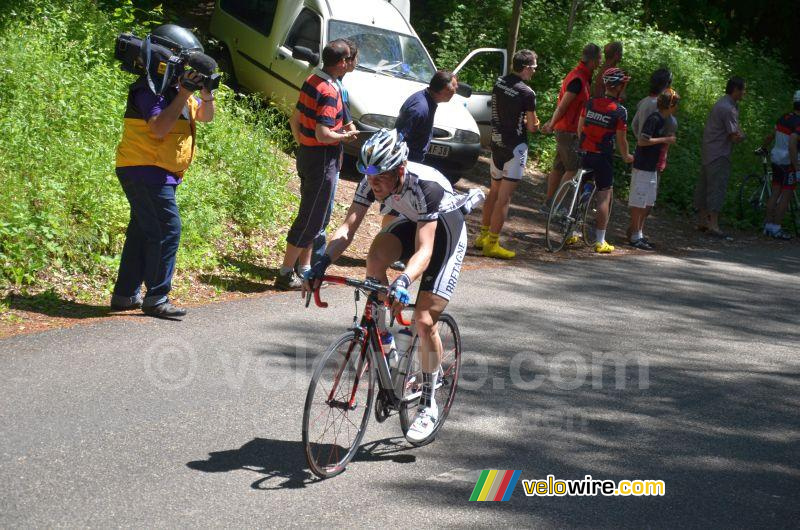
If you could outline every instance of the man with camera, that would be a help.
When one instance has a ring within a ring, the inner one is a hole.
[[[111,301],[112,310],[127,310],[141,307],[146,315],[163,318],[183,317],[187,312],[172,305],[168,299],[181,232],[181,221],[175,198],[176,189],[193,158],[196,140],[196,122],[210,122],[214,116],[213,76],[209,76],[216,66],[212,59],[202,53],[203,49],[196,37],[187,29],[170,24],[158,27],[136,50],[134,64],[126,64],[118,49],[117,57],[123,60],[123,69],[141,74],[138,80],[130,86],[124,120],[123,134],[116,155],[116,173],[130,205],[131,212],[117,278]],[[193,70],[183,71],[184,62],[194,66]],[[142,281],[146,288],[146,294],[140,292]],[[194,61],[183,61],[183,57],[195,57]],[[170,50],[157,55],[155,50]]]

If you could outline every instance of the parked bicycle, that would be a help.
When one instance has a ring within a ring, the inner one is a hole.
[[[551,252],[558,252],[568,243],[577,242],[576,238],[582,238],[586,245],[592,245],[595,240],[595,218],[597,211],[596,188],[591,174],[592,170],[580,168],[570,181],[562,183],[556,193],[548,216],[545,235],[547,249]]]
[[[415,333],[407,352],[400,352],[395,367],[391,367],[388,358],[389,353],[381,342],[375,316],[389,301],[381,302],[379,296],[387,297],[390,288],[368,279],[364,281],[334,276],[323,276],[323,282],[346,285],[355,288],[356,314],[351,328],[332,343],[316,362],[304,407],[302,435],[307,462],[312,472],[321,478],[329,478],[341,473],[356,454],[373,410],[377,421],[382,422],[395,413],[399,415],[402,432],[406,433],[415,419],[422,391],[422,368],[417,346],[418,340]],[[457,388],[461,361],[461,340],[458,328],[452,316],[442,313],[438,322],[438,335],[443,345],[442,366],[434,387],[436,401],[442,405],[434,431],[424,440],[410,443],[416,446],[426,445],[434,440],[444,424],[453,403]],[[357,309],[361,293],[367,294],[367,300],[359,323]],[[314,289],[313,294],[316,305],[323,308],[329,305],[320,299],[319,289]],[[398,315],[398,322],[404,326],[411,326]],[[307,307],[313,293],[309,292],[306,302]],[[375,391],[376,379],[378,388],[377,397]]]
[[[769,157],[769,151],[763,146],[754,151],[755,155],[761,157],[762,169],[761,174],[749,174],[743,177],[739,190],[738,218],[741,220],[750,216],[754,222],[759,223],[763,222],[765,216],[766,206],[772,193],[772,169]],[[800,236],[800,197],[795,189],[789,204],[789,215],[795,234]]]

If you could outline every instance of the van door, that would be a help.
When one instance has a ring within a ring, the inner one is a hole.
[[[277,48],[270,68],[277,79],[273,93],[273,102],[285,109],[292,109],[296,103],[299,91],[303,83],[316,66],[304,61],[291,57],[295,46],[303,46],[320,55],[320,65],[321,67],[322,33],[322,17],[316,12],[306,7],[298,14],[283,41]]]
[[[258,90],[270,81],[266,79],[269,64],[272,57],[270,42],[276,40],[272,35],[273,30],[280,31],[279,25],[274,22],[279,0],[219,0],[219,13],[215,14],[215,33],[225,36],[225,40],[237,79],[240,84],[253,90]]]
[[[506,75],[507,71],[507,53],[505,49],[493,48],[479,48],[469,53],[466,57],[452,72],[458,76],[459,82],[464,82],[470,85],[473,89],[472,95],[466,99],[466,106],[479,128],[481,139],[481,144],[485,147],[489,147],[491,140],[491,91],[498,77]]]

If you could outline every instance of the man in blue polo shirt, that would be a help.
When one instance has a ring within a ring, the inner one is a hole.
[[[451,72],[440,70],[434,74],[429,83],[429,87],[411,95],[402,105],[396,123],[396,128],[400,136],[400,141],[405,141],[409,149],[409,161],[422,163],[431,141],[435,113],[439,103],[450,101],[455,93],[458,85],[456,78]]]

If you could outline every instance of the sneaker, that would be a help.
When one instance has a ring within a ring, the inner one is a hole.
[[[302,286],[303,283],[301,278],[293,270],[283,274],[279,273],[275,281],[275,287],[281,290],[299,290]]]
[[[596,253],[610,253],[614,251],[615,247],[604,240],[602,243],[596,243],[594,249]]]
[[[483,233],[477,236],[475,240],[473,245],[475,249],[482,250],[483,248],[485,243],[486,237],[488,233],[483,234]]]
[[[629,245],[640,250],[649,251],[653,251],[654,249],[645,238],[641,238],[630,242]]]
[[[647,238],[645,237],[641,238],[654,250],[656,249],[656,245]]]
[[[146,315],[161,318],[165,318],[169,319],[174,318],[179,318],[184,316],[188,313],[185,309],[181,309],[173,305],[168,301],[155,306],[143,307],[142,310]]]
[[[420,407],[418,414],[405,436],[409,441],[416,442],[421,442],[428,438],[433,433],[438,417],[438,409],[434,407]]]
[[[566,239],[565,244],[567,246],[575,245],[576,244],[580,242],[581,238],[581,236],[576,234],[573,234]]]
[[[483,255],[486,257],[509,260],[515,258],[516,252],[503,248],[498,242],[494,242],[493,244],[489,243],[485,243],[483,247]]]
[[[771,237],[776,239],[783,240],[790,240],[792,239],[792,235],[790,234],[785,230],[781,228],[781,229],[778,230],[769,234]]]
[[[143,300],[141,296],[137,297],[134,301],[127,303],[121,303],[118,301],[124,298],[120,297],[116,296],[112,296],[112,300],[110,304],[111,311],[126,311],[141,308]]]

